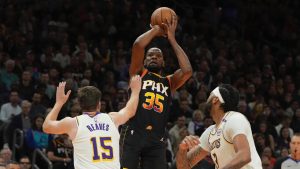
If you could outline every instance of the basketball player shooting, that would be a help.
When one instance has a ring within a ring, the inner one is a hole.
[[[177,24],[177,17],[173,15],[172,20],[171,20],[164,24],[164,31],[159,25],[153,25],[151,29],[138,37],[133,45],[130,69],[130,76],[137,74],[141,74],[142,80],[142,87],[136,115],[125,125],[122,128],[122,136],[120,144],[122,145],[123,151],[121,151],[121,163],[123,169],[137,169],[140,164],[142,169],[167,169],[165,151],[166,153],[165,138],[165,130],[168,119],[168,114],[171,101],[171,94],[185,83],[192,75],[192,68],[188,58],[184,51],[178,44],[175,38],[175,32]],[[180,69],[166,77],[161,75],[164,64],[163,53],[159,48],[155,47],[151,48],[147,51],[144,60],[145,48],[156,36],[166,36],[176,55],[179,63]]]
[[[230,85],[221,85],[212,91],[207,101],[210,110],[210,114],[216,124],[213,125],[206,129],[199,139],[197,136],[186,136],[179,146],[176,158],[177,169],[184,169],[191,168],[210,153],[215,165],[215,169],[262,169],[262,166],[260,158],[256,150],[255,146],[249,121],[247,120],[245,116],[238,112],[236,112],[239,99],[238,91]]]
[[[69,91],[65,95],[65,87],[66,83],[64,82],[59,83],[56,93],[56,102],[53,108],[47,116],[43,125],[44,132],[51,134],[68,134],[72,142],[74,149],[74,163],[75,169],[120,169],[119,152],[119,137],[118,126],[125,123],[128,120],[135,115],[141,87],[141,77],[137,75],[132,77],[130,82],[131,94],[130,98],[125,107],[118,112],[100,113],[101,103],[101,92],[95,87],[91,86],[87,86],[79,89],[78,94],[78,99],[83,112],[83,114],[74,118],[68,117],[61,120],[57,120],[58,114],[70,95],[71,91]]]

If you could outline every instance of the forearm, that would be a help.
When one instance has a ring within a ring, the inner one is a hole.
[[[183,150],[179,149],[176,155],[176,163],[177,169],[187,169],[191,168],[191,167],[188,160],[187,155],[187,150]]]
[[[134,116],[136,112],[138,103],[139,101],[139,92],[135,91],[132,91],[131,94],[130,98],[127,103],[125,107],[126,108],[126,112],[128,112],[127,115],[128,113],[128,118],[130,118]]]
[[[44,129],[48,127],[49,126],[49,122],[50,123],[57,120],[58,115],[63,105],[59,104],[56,103],[51,111],[50,111],[45,120],[43,126]]]
[[[179,65],[183,73],[188,73],[192,74],[192,67],[190,62],[186,54],[182,48],[180,47],[175,38],[170,38],[169,41],[177,57]]]
[[[137,46],[143,48],[145,48],[152,40],[156,35],[157,34],[156,30],[157,31],[156,29],[150,29],[150,30],[144,33],[137,38],[134,43],[134,47]]]

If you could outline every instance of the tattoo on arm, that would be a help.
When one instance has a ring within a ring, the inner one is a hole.
[[[199,146],[197,147],[188,153],[188,158],[190,166],[192,166],[192,167],[198,163],[201,159],[199,159],[199,155],[201,154],[202,148]]]

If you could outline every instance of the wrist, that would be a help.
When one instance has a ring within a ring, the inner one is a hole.
[[[56,102],[54,106],[54,107],[58,107],[61,108],[64,104],[65,103]]]

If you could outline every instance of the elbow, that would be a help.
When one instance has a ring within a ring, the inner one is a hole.
[[[133,49],[136,49],[143,48],[141,41],[140,41],[138,37],[133,44]]]
[[[184,73],[185,79],[189,79],[193,74],[193,71],[191,67],[189,68],[188,68],[182,73]]]
[[[49,125],[48,125],[45,123],[44,122],[42,128],[44,133],[49,133]]]
[[[251,163],[251,157],[250,153],[247,153],[247,155],[244,155],[242,159],[241,158],[243,165],[244,163],[244,165],[249,163],[250,161]]]

